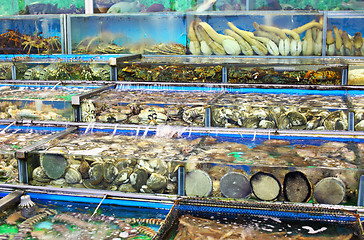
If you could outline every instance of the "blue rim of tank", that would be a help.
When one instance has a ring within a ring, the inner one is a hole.
[[[8,61],[8,60],[12,61],[13,58],[23,58],[25,59],[21,61],[28,61],[32,59],[43,60],[75,60],[85,61],[100,60],[104,60],[108,62],[109,58],[115,57],[119,57],[123,56],[122,54],[118,54],[94,55],[93,54],[87,55],[67,54],[66,55],[62,54],[45,55],[41,55],[31,54],[32,55],[24,54],[3,54],[5,55],[0,55],[0,61]],[[31,59],[26,59],[28,57]]]
[[[26,192],[31,198],[43,200],[50,200],[59,201],[80,203],[99,204],[102,200],[101,198],[81,196],[60,195],[52,194],[48,194],[36,193]],[[173,204],[151,202],[149,201],[139,201],[135,199],[128,200],[122,199],[107,199],[107,198],[102,201],[102,204],[109,205],[126,206],[131,207],[146,208],[150,208],[170,210],[172,208]],[[0,192],[0,197],[5,197],[9,193]]]
[[[0,125],[0,130],[3,129],[7,128],[7,130],[15,130],[32,131],[30,130],[41,131],[54,132],[58,132],[62,131],[66,129],[65,127],[53,127],[49,126],[45,127],[41,126],[13,126],[7,127],[10,125]]]
[[[48,88],[59,89],[70,88],[85,89],[89,89],[91,90],[96,89],[101,87],[98,85],[65,85],[67,86],[59,85],[39,85],[21,84],[0,84],[0,87],[9,86],[15,87],[18,88],[22,87],[29,88]]]
[[[272,139],[285,140],[289,140],[293,144],[299,143],[300,141],[305,140],[332,141],[347,142],[364,142],[364,139],[356,138],[351,138],[327,137],[320,137],[298,136],[287,136],[285,135],[281,136],[273,135],[273,131],[271,135],[259,135],[239,133],[221,133],[189,132],[186,127],[186,131],[182,133],[181,137],[185,138],[194,139],[205,136],[217,137],[218,138],[220,137],[239,142],[244,141],[249,141],[254,144],[258,144],[266,140]],[[126,129],[106,129],[94,128],[89,131],[110,133],[111,134],[115,132],[115,134],[125,134],[131,136],[136,136],[138,133],[138,137],[143,136],[147,130],[146,136],[153,136],[156,134],[156,130],[138,129],[132,129],[134,130]],[[82,127],[78,129],[83,135],[87,128]]]

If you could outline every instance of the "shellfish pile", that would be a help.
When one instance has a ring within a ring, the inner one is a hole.
[[[41,151],[40,166],[33,170],[31,184],[36,185],[44,185],[80,187],[99,189],[106,189],[127,192],[162,193],[177,194],[177,185],[175,173],[178,166],[185,156],[182,151],[183,147],[188,145],[189,141],[185,139],[143,138],[133,136],[113,135],[98,132],[87,135],[71,134],[62,139],[52,147],[47,147],[46,151]],[[57,170],[54,166],[57,161]]]
[[[133,82],[137,81],[162,82],[201,82],[222,83],[222,66],[212,62],[210,66],[206,66],[205,64],[189,64],[193,59],[188,59],[189,61],[179,63],[177,58],[164,58],[160,60],[169,62],[168,64],[162,63],[152,59],[148,60],[148,58],[142,58],[140,63],[125,63],[118,68],[118,81],[128,81]]]
[[[326,54],[329,56],[363,56],[364,52],[363,38],[361,32],[356,32],[352,37],[344,30],[338,29],[337,25],[333,25],[328,27],[326,37]]]
[[[341,96],[318,95],[305,95],[248,93],[246,94],[225,94],[218,98],[216,102],[212,104],[212,123],[214,126],[225,127],[260,128],[267,129],[296,129],[319,130],[347,130],[348,126],[347,105]]]
[[[279,28],[275,26],[270,26],[254,22],[253,25],[256,31],[252,32],[241,29],[241,26],[237,26],[232,22],[226,22],[230,29],[221,30],[224,34],[218,32],[208,23],[197,18],[190,23],[188,31],[189,47],[189,51],[194,55],[209,55],[213,54],[218,55],[266,55],[279,56],[277,55],[288,56],[288,55],[295,56],[310,56],[315,55],[322,56],[323,20],[321,17],[318,21],[314,20],[294,29]],[[304,37],[300,37],[304,34]]]
[[[106,64],[100,65],[102,64],[90,63],[86,64],[82,63],[75,63],[53,63],[49,65],[45,65],[27,66],[27,68],[23,69],[22,73],[17,74],[18,79],[31,80],[97,80],[110,81],[110,67]]]
[[[163,124],[189,126],[204,126],[205,114],[205,107],[207,103],[215,97],[218,93],[208,92],[193,92],[171,91],[133,91],[107,90],[99,95],[85,101],[81,104],[82,118],[83,122],[90,122],[94,121],[101,122],[127,123],[149,125],[158,125]]]

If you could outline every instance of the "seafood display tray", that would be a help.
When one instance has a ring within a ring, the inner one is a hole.
[[[279,200],[291,202],[311,202],[337,204],[356,205],[359,178],[363,171],[363,142],[362,134],[339,136],[344,133],[316,132],[309,138],[306,133],[298,132],[296,136],[291,136],[292,132],[273,132],[214,129],[209,130],[166,126],[158,126],[154,128],[145,126],[124,128],[101,128],[90,125],[86,128],[81,128],[46,143],[28,154],[25,164],[27,171],[20,173],[30,186],[47,186],[67,188],[83,188],[135,193],[141,193],[149,195],[177,195],[236,198],[249,198],[263,200]],[[332,183],[336,197],[330,197],[320,191],[327,182]],[[264,184],[254,187],[254,181],[261,176],[275,186],[270,189],[264,189]],[[291,184],[300,184],[298,189],[290,188]]]
[[[195,239],[199,237],[209,238],[210,237],[217,239],[226,236],[230,239],[288,239],[362,239],[362,228],[360,219],[355,217],[352,212],[327,206],[321,206],[293,205],[282,203],[262,203],[234,201],[210,200],[196,198],[178,199],[166,218],[157,235],[154,239]]]
[[[18,238],[24,239],[31,236],[33,238],[67,239],[76,238],[87,236],[88,238],[103,239],[120,237],[124,238],[128,237],[131,238],[136,237],[144,239],[152,239],[158,230],[161,223],[163,223],[171,207],[171,203],[165,202],[141,201],[137,199],[114,199],[111,197],[92,195],[49,193],[41,193],[32,191],[22,192],[19,190],[11,193],[14,195],[10,207],[5,208],[1,205],[3,214],[1,217],[1,237]],[[0,194],[2,198],[0,201],[7,197],[9,198],[8,189],[4,188]]]

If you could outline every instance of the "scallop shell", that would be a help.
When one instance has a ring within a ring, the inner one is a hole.
[[[160,174],[156,173],[152,173],[150,177],[148,179],[146,183],[147,186],[154,191],[163,190],[167,185],[167,178],[164,176]]]
[[[71,167],[67,169],[65,175],[65,182],[69,184],[73,184],[80,183],[80,182],[82,179],[81,173],[77,170]]]
[[[118,174],[115,179],[114,178],[113,184],[118,185],[125,184],[129,182],[130,180],[129,178],[133,171],[133,169],[129,167],[127,167],[119,171]]]
[[[49,182],[51,180],[46,174],[42,168],[41,166],[38,167],[33,170],[33,171],[32,175],[33,179],[39,182]]]
[[[118,170],[115,166],[115,165],[110,162],[108,162],[104,164],[103,171],[103,176],[105,181],[109,183],[113,182],[116,177],[118,174]]]
[[[99,163],[95,164],[91,167],[88,173],[89,173],[90,181],[91,184],[96,185],[100,183],[103,179],[103,168],[104,168],[103,164]]]

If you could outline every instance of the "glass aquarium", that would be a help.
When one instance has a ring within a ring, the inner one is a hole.
[[[341,204],[356,205],[359,178],[363,173],[363,166],[362,161],[364,141],[362,138],[339,138],[334,136],[320,137],[305,137],[303,133],[296,136],[290,136],[279,133],[251,133],[237,132],[222,134],[202,134],[192,141],[190,147],[183,150],[190,152],[186,157],[184,168],[186,172],[185,191],[186,196],[215,197],[220,197],[242,199],[252,199],[265,201],[310,202],[330,204]]]
[[[316,12],[268,12],[262,11],[260,12],[225,12],[191,13],[187,14],[188,53],[195,55],[245,55],[249,56],[253,55],[268,56],[321,56],[323,36],[322,32],[323,26],[323,14]]]
[[[347,68],[345,64],[339,63],[335,61],[328,61],[321,59],[276,59],[268,58],[264,59],[250,58],[235,58],[227,63],[227,83],[240,83],[244,84],[248,83],[259,84],[288,84],[329,85],[342,85],[343,70]]]
[[[273,1],[259,0],[249,0],[249,10],[305,10],[309,11],[316,10],[327,10],[331,11],[342,10],[364,10],[364,4],[359,0],[331,0],[327,1],[321,0],[309,0],[305,1],[289,0],[277,0]]]
[[[71,100],[72,96],[78,95],[89,92],[90,92],[97,87],[85,86],[62,86],[54,85],[56,86],[44,85],[2,85],[0,92],[0,119],[22,119],[64,121],[73,121],[74,117],[74,111]]]
[[[64,129],[63,128],[49,127],[40,127],[18,126],[13,126],[13,123],[8,125],[0,125],[0,182],[7,183],[15,183],[19,182],[18,171],[18,167],[17,160],[15,157],[15,152],[18,150],[31,145],[47,138],[51,135]]]
[[[57,194],[34,193],[30,192],[20,197],[20,201],[16,202],[14,207],[10,207],[2,211],[1,221],[1,236],[10,239],[81,239],[85,238],[90,239],[151,239],[157,232],[166,217],[170,206],[166,204],[134,200],[136,201],[116,199],[102,199],[90,196],[85,197],[76,195],[72,196]],[[6,195],[1,192],[1,196]],[[150,207],[146,204],[150,203]]]
[[[327,26],[326,47],[326,55],[331,56],[363,56],[364,50],[362,34],[361,32],[364,30],[363,26],[364,20],[364,14],[361,12],[356,12],[348,14],[347,12],[334,12],[328,14]]]
[[[110,81],[111,69],[107,61],[83,60],[59,60],[52,59],[48,60],[41,60],[25,61],[16,63],[16,79],[21,80],[87,80],[91,81],[95,80]]]
[[[139,82],[187,82],[191,83],[195,82],[220,83],[223,81],[223,68],[225,63],[229,61],[229,59],[217,58],[207,58],[185,57],[154,57],[150,56],[149,57],[145,57],[136,60],[124,62],[117,66],[118,74],[118,81]]]
[[[100,14],[92,15],[68,15],[69,39],[69,52],[91,54],[89,53],[104,54],[129,53],[136,54],[180,55],[186,53],[186,34],[185,15],[177,13],[148,13],[144,14],[138,13],[139,14],[107,15]]]
[[[24,16],[0,17],[0,54],[45,54],[62,53],[64,52],[63,45],[64,44],[62,27],[63,17],[62,15],[48,15],[38,16],[32,15],[34,16]]]
[[[361,239],[362,233],[362,229],[360,219],[354,216],[354,211],[342,209],[333,209],[327,206],[313,206],[299,205],[293,206],[290,204],[281,203],[277,204],[267,203],[258,203],[243,201],[239,201],[208,200],[200,198],[178,199],[160,229],[155,239],[254,239],[299,239],[303,240],[330,239]]]
[[[364,73],[364,64],[362,63],[349,63],[348,66],[348,85],[364,85],[364,77],[363,79]]]
[[[177,173],[180,163],[186,156],[180,151],[191,142],[183,138],[177,138],[171,139],[172,135],[178,136],[179,132],[164,130],[154,137],[148,130],[133,129],[135,130],[97,129],[90,125],[86,128],[82,128],[78,131],[71,133],[56,141],[45,145],[34,153],[34,157],[28,160],[28,168],[29,184],[37,186],[48,186],[68,188],[83,188],[135,193],[162,194],[175,195],[178,191]]]
[[[351,107],[353,112],[354,112],[354,130],[359,131],[364,131],[364,96],[362,92],[358,91],[348,91],[349,97],[348,96],[350,107]]]
[[[288,89],[257,89],[248,88],[244,89],[239,89],[234,92],[226,93],[217,98],[211,105],[212,126],[221,127],[239,127],[248,128],[279,129],[332,130],[348,130],[348,107],[345,98],[345,91],[332,91],[310,90]]]
[[[106,90],[88,99],[84,99],[81,105],[81,114],[83,122],[104,122],[149,125],[161,125],[165,124],[170,125],[193,126],[205,126],[207,103],[217,96],[220,92],[208,91],[187,91],[169,90],[154,89],[133,90],[128,87],[124,87],[121,85],[114,89]]]

